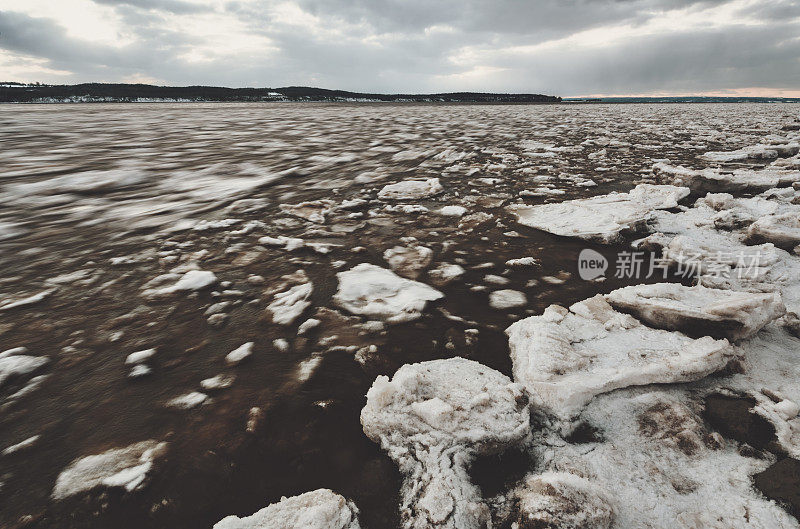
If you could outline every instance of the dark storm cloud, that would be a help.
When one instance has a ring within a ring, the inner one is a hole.
[[[373,25],[380,31],[417,31],[433,25],[446,24],[467,31],[528,34],[533,33],[558,33],[596,27],[612,22],[629,21],[643,21],[663,10],[723,3],[727,0],[541,0],[533,2],[522,0],[498,0],[486,1],[442,0],[433,2],[426,0],[299,0],[298,4],[310,12],[321,16],[342,18],[351,21],[361,21]]]
[[[742,14],[754,17],[761,20],[768,20],[785,21],[800,18],[800,2],[793,0],[762,0],[756,4],[741,11]]]
[[[64,81],[104,80],[113,81],[135,76],[151,77],[172,84],[207,84],[265,86],[310,85],[383,92],[424,92],[454,90],[527,91],[571,95],[595,93],[697,92],[753,87],[800,90],[800,40],[799,1],[779,0],[744,3],[731,0],[541,0],[534,2],[518,0],[479,1],[475,0],[300,0],[288,6],[276,0],[235,0],[210,7],[185,0],[93,0],[97,4],[112,7],[132,40],[127,46],[91,43],[68,35],[58,21],[11,11],[0,11],[0,48],[17,55],[45,59],[49,68],[73,72]],[[243,52],[226,52],[225,43],[209,45],[201,34],[181,30],[183,23],[197,18],[228,23],[242,34],[231,35],[231,41],[255,43]],[[689,14],[714,7],[726,10],[728,20],[684,27],[680,18],[658,25],[670,10],[687,9]],[[613,37],[622,25],[632,31],[629,37],[593,44],[580,41],[580,31],[595,30]],[[202,60],[189,60],[190,53],[202,47]]]

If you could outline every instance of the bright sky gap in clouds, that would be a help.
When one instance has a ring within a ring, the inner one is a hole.
[[[37,81],[50,83],[107,82],[139,82],[170,85],[277,86],[299,85],[383,93],[423,93],[453,91],[532,92],[565,96],[606,95],[756,95],[800,97],[800,0],[322,0],[0,0],[0,81]]]

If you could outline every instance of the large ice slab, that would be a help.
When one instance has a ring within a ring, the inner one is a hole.
[[[498,371],[461,357],[404,365],[392,377],[378,376],[367,394],[367,403],[361,413],[361,421],[366,435],[381,446],[398,465],[405,478],[401,493],[400,511],[404,527],[416,529],[431,528],[476,529],[485,527],[490,518],[488,508],[483,502],[479,489],[470,480],[467,469],[475,455],[501,452],[506,447],[520,443],[529,436],[529,413],[523,389]]]
[[[789,185],[800,178],[800,173],[794,171],[768,168],[759,170],[739,169],[729,172],[708,168],[700,170],[695,170],[680,166],[674,166],[660,161],[653,166],[653,171],[659,182],[688,187],[694,193],[727,193],[760,192],[776,187]]]
[[[697,380],[725,367],[734,352],[727,340],[715,340],[709,337],[694,339],[680,333],[647,327],[631,316],[615,311],[601,295],[573,304],[569,309],[556,305],[549,306],[541,316],[534,316],[516,322],[507,329],[515,381],[524,385],[536,403],[558,417],[567,418],[578,414],[583,406],[598,394],[629,386]]]
[[[532,206],[526,205],[512,205],[506,209],[516,216],[520,224],[562,236],[573,237],[605,243],[609,243],[619,240],[623,232],[635,232],[643,229],[651,212],[657,209],[668,209],[676,207],[679,201],[689,195],[689,188],[666,185],[641,184],[628,193],[612,193],[607,195],[558,203]]]
[[[700,285],[692,287],[674,283],[660,283],[630,286],[615,290],[604,297],[615,309],[631,314],[640,320],[658,328],[680,331],[693,335],[708,336],[738,340],[752,336],[767,324],[783,315],[786,310],[779,293],[753,293],[707,288]]]
[[[331,529],[359,529],[358,510],[354,503],[328,489],[319,489],[296,496],[290,497],[284,497],[278,502],[270,505],[247,517],[228,516],[215,524],[213,529]]]
[[[403,278],[389,270],[367,263],[362,263],[347,271],[338,273],[339,287],[333,299],[336,304],[352,313],[393,323],[412,321],[420,317],[428,301],[440,299],[444,295],[437,290],[423,283]]]

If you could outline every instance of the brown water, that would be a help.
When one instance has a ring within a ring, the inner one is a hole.
[[[393,463],[363,435],[358,418],[367,390],[377,374],[391,374],[404,363],[459,355],[511,374],[504,327],[555,302],[563,305],[637,281],[582,282],[576,274],[577,254],[585,247],[603,252],[612,263],[623,246],[601,247],[520,227],[501,206],[521,201],[533,204],[628,190],[645,177],[656,159],[696,166],[699,153],[754,144],[797,114],[797,105],[641,105],[543,106],[336,104],[92,104],[0,107],[0,300],[57,288],[45,302],[0,313],[0,351],[19,346],[52,359],[41,387],[20,398],[10,398],[30,377],[0,386],[0,449],[39,434],[42,438],[31,449],[0,459],[0,527],[207,528],[227,514],[249,514],[282,497],[326,486],[356,501],[363,527],[394,527],[400,477]],[[358,336],[347,324],[326,322],[308,337],[296,337],[296,326],[282,327],[265,320],[263,290],[281,276],[303,268],[314,283],[313,308],[331,307],[337,273],[364,261],[384,266],[383,251],[401,243],[405,236],[434,249],[434,264],[457,261],[468,270],[463,279],[441,289],[445,295],[418,322],[388,327],[385,335]],[[58,503],[49,499],[56,477],[73,459],[151,438],[170,441],[170,453],[142,492],[97,491]],[[140,296],[143,283],[191,260],[237,289],[227,324],[219,329],[206,323],[205,308],[223,298],[209,291],[152,302]],[[411,177],[439,177],[446,193],[414,203],[429,207],[431,214],[387,213],[375,196],[383,185]],[[363,218],[349,218],[350,211],[336,211],[322,226],[286,216],[277,206],[319,199],[341,200],[370,199]],[[236,373],[236,383],[202,407],[186,411],[163,406],[170,398],[199,389],[199,381],[223,372]],[[292,253],[257,245],[258,237],[283,235],[340,245],[324,255],[305,249]],[[492,221],[468,232],[453,218],[433,214],[433,209],[456,204],[492,215]],[[528,295],[526,311],[495,311],[488,307],[487,294],[493,288],[519,289]],[[128,380],[125,355],[148,347],[159,348],[151,377]],[[487,495],[498,491],[518,472],[499,477],[490,464],[474,470]],[[323,333],[339,335],[335,345],[376,346],[378,352],[359,364],[351,351],[318,344]],[[255,357],[237,368],[225,368],[224,355],[248,340],[255,342]],[[536,176],[554,176],[549,183],[564,195],[518,199],[518,192],[539,186]],[[241,219],[228,229],[187,230],[187,220]],[[298,365],[316,353],[323,358],[307,382],[297,379]],[[541,268],[506,268],[505,260],[529,256],[541,259]],[[263,408],[263,419],[255,434],[244,429],[251,407]],[[485,284],[485,274],[505,274],[510,284],[500,287]],[[265,223],[248,234],[230,234],[252,219]],[[286,338],[292,345],[283,353],[271,345],[275,338]],[[594,179],[596,187],[576,187],[574,176]],[[464,330],[478,328],[478,341],[468,342]],[[264,276],[265,286],[245,281],[250,274]],[[242,199],[254,199],[255,210],[242,211]],[[552,284],[541,278],[562,274],[565,282]],[[112,264],[109,259],[135,255],[127,264]],[[53,284],[53,277],[86,271]],[[521,465],[511,454],[509,468]]]

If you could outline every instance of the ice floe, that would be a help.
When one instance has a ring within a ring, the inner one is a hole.
[[[709,161],[718,162],[731,162],[751,160],[772,160],[781,157],[790,157],[796,155],[800,149],[800,144],[793,142],[783,144],[759,144],[732,151],[713,151],[707,152],[701,156]]]
[[[501,290],[494,291],[489,294],[489,304],[493,309],[502,310],[517,308],[525,306],[527,303],[527,296],[522,292],[510,289],[503,289]]]
[[[244,517],[228,516],[214,525],[213,529],[360,529],[358,518],[359,511],[354,503],[328,489],[318,489],[297,496],[289,497],[283,497],[280,501],[260,510],[253,515]]]
[[[568,309],[555,305],[548,307],[541,316],[534,316],[516,322],[507,329],[515,380],[525,386],[537,404],[556,416],[568,418],[579,413],[583,406],[598,394],[629,386],[697,380],[724,368],[735,354],[727,340],[716,340],[709,337],[693,339],[680,333],[647,327],[631,316],[615,311],[601,295],[574,304]]]
[[[40,302],[48,298],[51,294],[55,292],[55,289],[49,289],[36,294],[19,298],[15,298],[0,300],[0,311],[4,311],[32,305]]]
[[[253,352],[254,342],[248,342],[243,344],[227,354],[225,358],[226,363],[230,365],[237,365],[252,356]]]
[[[326,221],[326,215],[332,212],[336,204],[332,200],[321,200],[304,202],[294,205],[290,205],[284,204],[280,205],[280,210],[286,213],[315,223],[324,224]]]
[[[42,368],[49,363],[49,358],[25,355],[14,354],[14,355],[5,356],[0,358],[0,388],[8,381],[14,378],[30,375]]]
[[[400,513],[404,527],[416,529],[435,527],[458,529],[476,529],[485,527],[490,518],[488,506],[482,500],[479,488],[471,482],[466,468],[476,455],[496,453],[522,442],[529,436],[529,414],[527,400],[521,386],[512,382],[504,375],[479,363],[461,358],[453,358],[404,365],[391,378],[378,376],[367,394],[367,402],[361,413],[361,421],[366,435],[381,446],[398,465],[405,477],[401,493]]]
[[[747,231],[748,239],[755,242],[769,242],[780,248],[791,250],[800,243],[800,211],[796,212],[777,215],[766,215],[755,220],[749,227]]]
[[[715,193],[727,193],[760,192],[776,187],[789,185],[798,179],[798,172],[776,169],[764,169],[760,170],[742,169],[737,169],[730,172],[723,172],[719,170],[708,168],[700,170],[689,169],[682,166],[675,166],[660,162],[653,165],[653,171],[658,181],[679,186],[684,186],[691,189],[692,193],[700,194],[708,192]]]
[[[58,501],[76,494],[88,491],[96,487],[123,488],[129,492],[143,488],[148,476],[157,460],[164,456],[167,450],[167,443],[149,439],[123,448],[112,449],[101,454],[83,457],[74,461],[59,474],[51,496]]]
[[[274,297],[266,309],[271,316],[272,323],[283,325],[291,325],[312,304],[309,300],[313,291],[313,284],[302,269],[296,272],[282,277],[282,282],[268,292],[274,292]]]
[[[674,283],[659,283],[638,285],[621,288],[606,295],[606,299],[615,309],[631,314],[641,321],[658,328],[681,331],[696,336],[706,335],[735,341],[752,336],[768,323],[782,316],[786,310],[779,293],[753,293],[707,288],[701,285],[690,287]]]
[[[424,198],[438,194],[444,190],[440,183],[438,178],[430,178],[423,180],[407,180],[385,186],[378,192],[378,198],[382,199],[407,200],[412,200]]]
[[[416,245],[412,246],[396,246],[385,251],[383,257],[394,272],[401,276],[411,279],[417,279],[422,271],[431,263],[433,256],[433,251],[429,248],[423,246]]]
[[[440,263],[438,266],[428,271],[428,276],[433,284],[437,286],[444,286],[451,283],[464,275],[466,271],[463,267],[457,264],[447,263]]]
[[[368,263],[362,263],[347,271],[337,273],[339,287],[333,299],[336,304],[354,314],[382,320],[391,323],[399,323],[411,321],[420,318],[427,303],[441,298],[444,294],[425,284],[400,277],[391,271]]]
[[[192,409],[201,405],[208,399],[208,395],[195,391],[174,398],[168,401],[165,406],[180,409]]]
[[[127,365],[141,364],[144,363],[152,358],[156,353],[156,349],[152,348],[148,349],[139,351],[129,354],[126,358],[125,363]]]
[[[512,205],[506,209],[515,215],[520,224],[552,233],[556,235],[573,237],[607,243],[619,240],[623,232],[636,232],[644,229],[649,216],[653,210],[675,208],[679,201],[689,195],[689,188],[666,185],[640,184],[628,193],[616,193],[584,199],[532,206],[526,205]]]
[[[174,274],[167,274],[158,277],[144,285],[142,295],[148,298],[155,298],[168,296],[176,293],[193,291],[205,289],[217,283],[217,277],[213,272],[200,270],[189,270],[181,276]],[[167,286],[159,286],[170,281],[176,281],[172,284]]]

